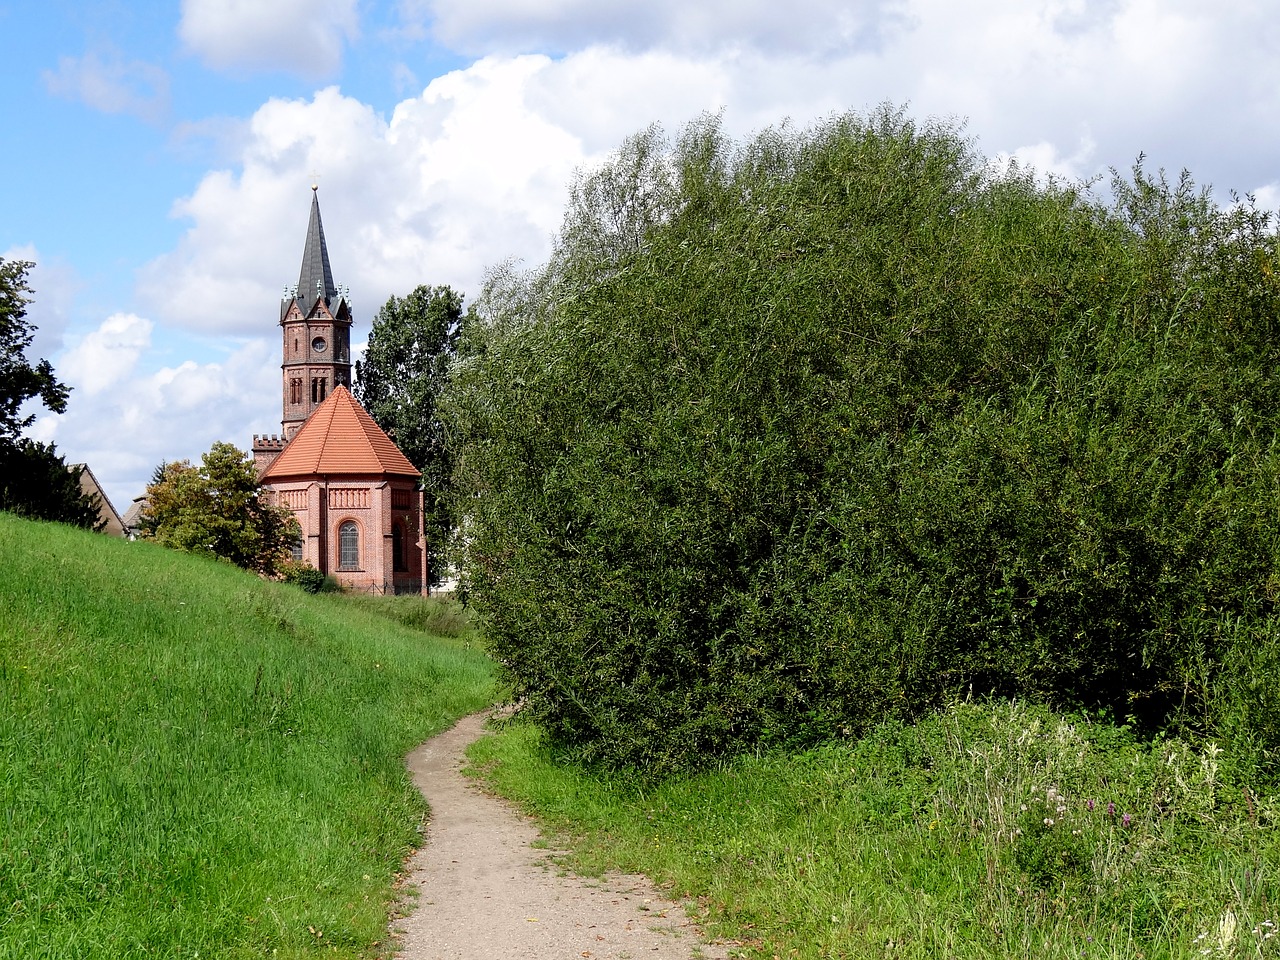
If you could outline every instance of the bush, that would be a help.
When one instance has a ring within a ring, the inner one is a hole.
[[[1148,730],[1167,724],[1249,740],[1261,763],[1280,749],[1268,687],[1241,687],[1257,655],[1276,648],[1280,548],[1272,506],[1280,478],[1276,407],[1280,261],[1267,217],[1246,204],[1220,210],[1186,177],[1116,176],[1106,205],[1081,188],[1042,183],[1016,168],[997,173],[956,130],[885,112],[838,118],[806,131],[770,130],[741,147],[726,141],[713,120],[690,125],[672,146],[654,129],[626,143],[613,162],[577,184],[555,258],[531,277],[498,276],[478,305],[487,323],[469,328],[448,409],[463,445],[457,478],[465,514],[466,586],[514,692],[564,749],[613,764],[676,767],[765,743],[803,744],[930,708],[958,689],[1105,709]]]
[[[326,587],[328,581],[334,580],[306,562],[290,560],[280,565],[280,576],[285,582],[297,585],[307,593],[312,594],[323,592],[331,592]]]

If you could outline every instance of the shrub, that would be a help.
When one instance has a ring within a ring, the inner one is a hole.
[[[1280,479],[1276,408],[1280,262],[1267,217],[1246,204],[1220,210],[1186,176],[1173,184],[1140,168],[1112,182],[1112,201],[1014,169],[995,171],[955,129],[884,112],[835,118],[808,131],[772,130],[741,146],[728,142],[713,119],[691,125],[671,145],[650,129],[576,187],[556,254],[546,269],[526,277],[498,275],[480,302],[446,406],[464,444],[458,466],[469,594],[516,695],[564,748],[614,764],[677,767],[765,743],[804,743],[930,708],[958,689],[1105,709],[1148,730],[1170,723],[1249,740],[1261,764],[1280,749],[1268,687],[1241,687],[1257,648],[1274,649],[1279,547],[1272,504]]]
[[[281,565],[281,578],[286,582],[294,584],[310,594],[316,594],[322,592],[330,592],[327,588],[327,581],[334,580],[307,563],[291,560]],[[333,587],[336,588],[336,580]]]

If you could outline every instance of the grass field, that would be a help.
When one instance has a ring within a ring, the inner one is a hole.
[[[1226,776],[1231,757],[1214,745],[1191,746],[1175,740],[1140,743],[1122,727],[1081,719],[1069,720],[1023,704],[959,704],[914,726],[886,726],[862,741],[832,744],[798,756],[745,757],[702,774],[647,786],[554,763],[535,730],[517,720],[471,749],[474,766],[489,782],[542,818],[574,851],[569,865],[590,872],[612,868],[643,872],[694,903],[710,933],[734,943],[733,955],[746,958],[985,958],[1280,958],[1280,802]]]
[[[396,873],[422,826],[423,804],[407,780],[402,755],[415,744],[495,697],[492,675],[463,611],[413,598],[312,596],[189,555],[0,516],[0,958],[382,957]],[[692,901],[709,928],[743,958],[1280,958],[1280,798],[1235,774],[1229,745],[1137,740],[1126,729],[1094,718],[1064,718],[1024,704],[959,704],[914,726],[886,726],[868,737],[791,756],[745,757],[695,776],[650,785],[555,763],[534,729],[516,720],[472,749],[478,770],[571,842],[576,868],[640,870]]]
[[[399,604],[391,618],[379,606],[260,581],[232,567],[142,543],[129,543],[0,514],[0,913],[0,958],[240,957],[381,956],[397,871],[419,834],[425,806],[407,778],[402,756],[415,744],[493,699],[494,689],[488,661],[460,624],[452,638],[431,637],[396,621],[421,616],[422,604]]]

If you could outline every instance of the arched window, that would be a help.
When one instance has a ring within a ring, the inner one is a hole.
[[[393,562],[393,570],[397,572],[404,572],[408,569],[405,562],[403,529],[400,523],[394,523],[392,527]]]
[[[353,521],[346,521],[339,527],[339,570],[359,570],[359,532],[357,524]]]

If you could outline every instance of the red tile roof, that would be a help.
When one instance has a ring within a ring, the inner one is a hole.
[[[421,474],[344,386],[337,386],[324,402],[314,411],[261,478],[263,483],[299,476],[353,474],[383,474],[417,477]]]

